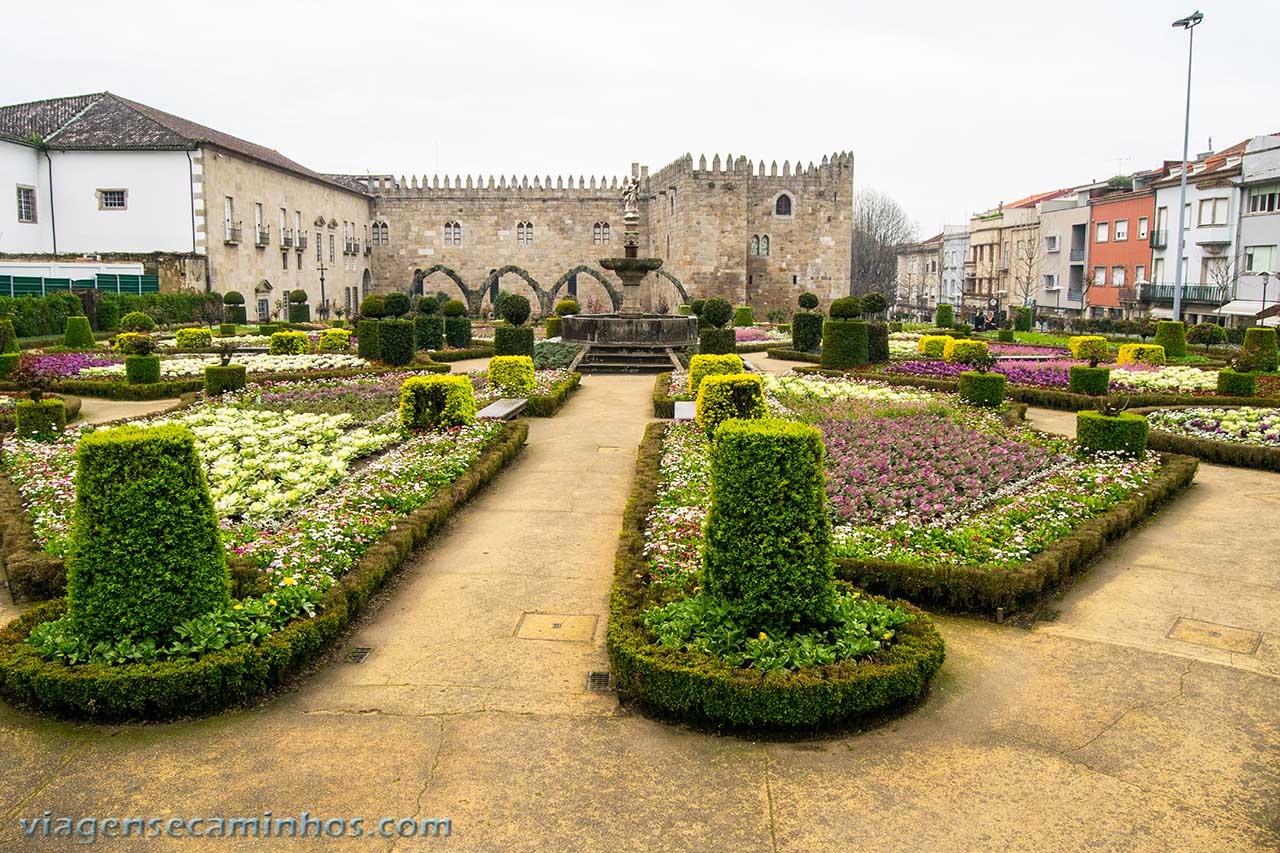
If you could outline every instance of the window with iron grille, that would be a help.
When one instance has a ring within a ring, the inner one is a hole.
[[[99,199],[99,208],[103,210],[123,210],[127,208],[127,191],[123,189],[98,189]]]
[[[35,192],[34,188],[19,186],[17,190],[17,218],[20,223],[36,223]]]

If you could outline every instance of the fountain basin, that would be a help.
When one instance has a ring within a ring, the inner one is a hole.
[[[562,317],[561,336],[563,341],[603,347],[678,348],[694,346],[698,341],[698,321],[695,317],[652,314],[588,314]]]

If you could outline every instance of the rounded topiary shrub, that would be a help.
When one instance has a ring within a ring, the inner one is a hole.
[[[1015,339],[1014,334],[1014,330],[1010,329],[1000,329],[997,333],[997,338],[999,342],[1006,343],[1013,343]]]
[[[868,358],[871,363],[883,363],[889,361],[890,357],[889,342],[889,328],[884,322],[873,322],[868,325]]]
[[[1166,353],[1162,346],[1154,344],[1124,344],[1119,347],[1117,358],[1117,363],[1121,365],[1130,364],[1146,364],[1155,366],[1164,365],[1166,361]]]
[[[861,299],[863,315],[876,316],[881,314],[887,309],[888,303],[884,295],[874,291],[864,295]]]
[[[210,365],[205,368],[205,393],[210,396],[217,396],[225,392],[241,390],[246,384],[246,368],[241,365],[229,364],[227,365]]]
[[[371,294],[364,297],[359,306],[359,313],[361,317],[375,319],[379,319],[387,315],[387,310],[384,297],[378,294]]]
[[[824,319],[821,313],[798,312],[793,316],[792,329],[792,341],[793,349],[802,352],[817,352],[822,340]]]
[[[126,381],[131,384],[151,384],[158,383],[161,377],[160,360],[159,355],[128,355],[125,360]]]
[[[1242,371],[1253,372],[1272,372],[1276,370],[1278,357],[1276,328],[1257,327],[1246,329],[1240,356],[1237,361],[1237,368]]]
[[[444,332],[447,345],[452,348],[466,348],[471,346],[472,336],[472,326],[470,318],[460,315],[445,316],[444,327]]]
[[[862,314],[862,305],[860,299],[854,296],[846,296],[834,300],[829,308],[828,313],[832,319],[847,320],[859,318]]]
[[[1215,323],[1200,323],[1191,327],[1186,334],[1188,343],[1205,346],[1221,345],[1227,343],[1227,333],[1223,327]]]
[[[736,352],[736,336],[733,328],[702,328],[699,333],[699,352],[707,354],[727,354]]]
[[[570,297],[559,301],[555,307],[554,312],[557,317],[571,316],[580,313],[580,308],[579,303]],[[683,313],[692,313],[691,312],[681,312]],[[689,306],[680,306],[683,308]]]
[[[388,294],[384,298],[384,306],[387,316],[396,317],[400,317],[409,312],[412,306],[410,298],[408,295],[402,292],[393,292]]]
[[[1006,377],[998,373],[986,373],[974,371],[965,371],[960,374],[958,380],[958,394],[961,400],[982,407],[996,408],[1002,405],[1005,397]]]
[[[800,308],[806,311],[813,311],[819,306],[820,302],[819,298],[814,294],[810,292],[804,292],[798,296],[797,302]]]
[[[952,338],[946,335],[922,335],[917,342],[917,350],[918,354],[930,358],[942,358],[944,354],[946,345]]]
[[[175,333],[175,343],[179,349],[194,349],[211,347],[213,338],[212,334],[207,328],[182,328]]]
[[[126,314],[120,319],[120,330],[124,332],[149,332],[155,329],[155,320],[149,315],[140,311],[134,311]]]
[[[66,319],[64,330],[64,346],[71,349],[93,349],[96,345],[88,316],[71,316]]]
[[[380,327],[382,321],[374,319],[361,319],[357,326],[357,351],[359,356],[367,360],[378,360],[380,353]]]
[[[702,312],[699,316],[706,325],[712,328],[721,328],[730,322],[733,316],[733,306],[726,300],[717,297],[709,299],[704,303]]]
[[[1020,331],[1027,332],[1031,331],[1032,321],[1032,311],[1030,307],[1022,306],[1018,306],[1015,310],[1015,330]]]
[[[868,323],[858,320],[829,319],[823,324],[821,367],[831,369],[846,369],[866,365],[869,361]],[[832,305],[833,311],[841,300],[836,300]]]
[[[0,318],[0,353],[8,354],[20,352],[20,348],[12,321],[9,317]]]
[[[191,433],[179,425],[148,427],[124,426],[90,432],[78,442],[75,482],[76,496],[67,559],[67,590],[71,621],[79,633],[93,641],[113,642],[120,638],[166,638],[181,622],[213,611],[229,603],[229,577],[213,503]]]
[[[1103,396],[1107,394],[1109,386],[1110,369],[1105,367],[1095,367],[1080,365],[1074,365],[1069,368],[1069,379],[1068,390],[1073,393],[1085,394],[1092,396]]]
[[[519,397],[531,395],[536,387],[534,361],[529,355],[496,355],[489,360],[487,377],[489,385],[503,394]]]
[[[350,330],[336,328],[322,330],[318,343],[318,352],[347,352],[350,348],[351,334]]]
[[[707,517],[701,581],[706,593],[726,602],[736,622],[751,632],[818,624],[830,617],[834,601],[830,519],[827,512],[821,431],[811,426],[786,420],[729,420],[716,429],[711,466],[711,506]],[[733,378],[711,377],[706,382],[727,382]]]
[[[441,303],[435,297],[427,296],[422,296],[417,300],[416,307],[419,314],[423,316],[433,316],[439,314]]]
[[[744,373],[744,367],[742,358],[735,354],[696,354],[691,357],[689,365],[689,372],[688,391],[696,398],[702,381],[706,376]]]
[[[246,302],[244,296],[238,291],[232,290],[223,294],[223,302],[224,306],[237,305],[242,305]]]
[[[953,307],[949,304],[942,304],[937,307],[935,314],[935,325],[940,328],[948,328],[952,326],[954,322],[954,314]]]
[[[442,350],[444,343],[443,331],[444,327],[444,318],[440,316],[419,316],[414,320],[415,326],[415,342],[418,350]]]
[[[1086,455],[1101,452],[1116,452],[1135,457],[1140,456],[1145,452],[1148,432],[1148,422],[1144,416],[1133,413],[1123,412],[1116,416],[1109,416],[1093,410],[1084,410],[1077,413],[1077,442],[1081,453]]]
[[[1184,357],[1187,353],[1185,324],[1181,321],[1163,320],[1158,322],[1154,343],[1164,347],[1166,356],[1170,358]]]
[[[502,356],[527,356],[532,357],[534,349],[534,328],[526,326],[500,326],[495,329],[495,355]],[[507,302],[512,300],[519,297],[511,297]]]
[[[1217,377],[1217,391],[1219,395],[1234,397],[1253,397],[1256,391],[1256,378],[1254,374],[1249,372],[1241,372],[1230,369],[1221,369]]]
[[[750,306],[737,306],[734,311],[733,322],[733,327],[749,327],[754,325],[754,319],[753,312]]]
[[[1095,361],[1105,361],[1109,355],[1109,346],[1105,337],[1093,335],[1082,335],[1080,336],[1071,336],[1068,340],[1069,351],[1074,359]]]
[[[306,333],[298,331],[279,331],[270,335],[269,354],[274,355],[298,355],[310,353],[310,342]]]
[[[691,312],[695,317],[699,318],[700,322],[702,321],[702,314],[706,301],[705,299],[694,299],[690,304]]]
[[[701,382],[695,408],[696,423],[710,436],[714,436],[717,427],[723,422],[732,418],[764,418],[767,412],[765,404],[761,377],[757,374],[739,373],[706,376]]]
[[[464,316],[467,310],[465,303],[457,299],[450,299],[443,303],[441,310],[442,314],[447,317],[457,317]]]
[[[449,428],[474,423],[476,419],[476,408],[473,386],[469,377],[461,375],[414,376],[402,383],[399,404],[399,413],[402,426],[408,429],[430,429]]]
[[[502,301],[500,316],[513,326],[522,326],[529,318],[531,314],[531,306],[529,300],[523,296],[516,294],[510,294]]]
[[[379,360],[389,365],[398,366],[410,363],[413,359],[415,351],[414,324],[411,320],[392,319],[381,321],[379,331]]]
[[[38,401],[27,399],[17,401],[14,408],[15,426],[15,433],[18,438],[49,438],[58,436],[64,431],[66,423],[66,409],[64,401],[59,397],[44,397]]]
[[[948,337],[943,347],[943,360],[950,363],[972,364],[977,361],[989,357],[989,347],[986,341]]]
[[[117,353],[125,355],[151,355],[157,347],[156,340],[147,334],[136,332],[122,332],[116,336],[113,342],[113,348]]]

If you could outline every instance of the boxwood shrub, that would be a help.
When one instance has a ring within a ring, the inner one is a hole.
[[[386,364],[397,366],[408,364],[413,360],[415,352],[414,321],[399,319],[388,319],[380,321],[379,334],[379,359]]]
[[[98,329],[102,331],[113,331],[118,329],[120,321],[120,302],[112,295],[104,295],[95,308],[95,315],[94,320]]]
[[[471,346],[472,334],[472,327],[470,319],[465,316],[452,316],[446,314],[444,326],[445,337],[447,345],[452,348],[467,348]]]
[[[710,436],[714,436],[717,427],[723,422],[732,418],[764,418],[766,413],[761,376],[755,374],[741,373],[706,376],[701,382],[695,408],[697,424]]]
[[[953,307],[949,304],[940,304],[935,311],[935,325],[940,328],[947,328],[952,326],[954,322],[954,314]]]
[[[561,337],[562,333],[562,318],[558,316],[547,317],[545,321],[546,336],[548,339]]]
[[[96,347],[96,343],[88,316],[69,316],[66,321],[64,332],[64,346],[70,349],[92,349]]]
[[[160,382],[161,375],[160,364],[160,357],[156,355],[128,355],[125,360],[126,381],[131,384],[150,384]]]
[[[149,315],[140,311],[133,311],[126,314],[121,318],[120,325],[121,332],[149,332],[154,330],[156,325],[154,319]]]
[[[1093,367],[1082,365],[1074,365],[1069,368],[1069,377],[1068,392],[1097,396],[1103,396],[1107,394],[1109,386],[1110,369],[1105,367]]]
[[[205,393],[210,396],[216,396],[228,391],[238,391],[246,386],[246,368],[241,365],[229,364],[227,365],[210,365],[205,368]]]
[[[699,333],[699,352],[706,354],[733,354],[736,350],[736,336],[733,328],[702,328]]]
[[[20,348],[12,320],[6,317],[0,318],[0,353],[7,354],[20,352]]]
[[[473,387],[469,377],[460,375],[412,376],[401,385],[399,412],[402,426],[408,429],[432,429],[453,427],[474,423],[476,419],[476,406]]]
[[[258,335],[269,337],[278,332],[284,329],[284,324],[265,322],[258,325]]]
[[[21,399],[16,402],[14,414],[16,435],[20,438],[42,438],[56,436],[64,431],[66,423],[66,408],[63,400],[58,397],[44,397],[39,400]]]
[[[946,335],[924,335],[918,339],[917,350],[920,355],[932,358],[943,358],[946,344],[954,338]]]
[[[997,408],[1003,403],[1005,396],[1006,376],[998,373],[982,373],[975,371],[964,371],[959,376],[957,390],[961,399],[972,404],[984,407]]]
[[[7,378],[17,366],[21,358],[21,354],[16,352],[11,353],[0,353],[0,379]]]
[[[1094,335],[1070,336],[1068,342],[1070,352],[1073,358],[1084,360],[1106,361],[1109,355],[1109,346],[1105,337]]]
[[[206,348],[212,346],[212,334],[207,328],[183,328],[177,330],[175,334],[175,341],[178,348],[185,349]]]
[[[1027,332],[1031,331],[1032,321],[1032,312],[1030,307],[1024,306],[1019,306],[1015,308],[1015,320],[1014,324],[1017,331]]]
[[[997,341],[1004,343],[1012,343],[1015,341],[1014,330],[1010,329],[999,329],[997,332]]]
[[[357,351],[359,356],[367,360],[376,361],[380,356],[380,343],[379,334],[381,321],[374,319],[361,319],[357,326]]]
[[[295,355],[306,354],[310,352],[310,342],[306,333],[298,331],[277,331],[270,336],[269,351],[270,355]]]
[[[351,334],[349,330],[338,328],[329,328],[322,331],[320,335],[317,348],[319,352],[347,352],[350,348]]]
[[[734,312],[732,323],[733,327],[749,327],[755,325],[752,308],[749,306],[736,306]]]
[[[800,352],[816,352],[821,344],[823,329],[824,318],[822,314],[801,311],[794,314],[792,320],[792,340],[793,349]]]
[[[527,326],[500,326],[495,329],[494,351],[497,356],[525,356],[532,357],[534,346],[534,328]]]
[[[1255,395],[1256,379],[1255,374],[1248,372],[1241,372],[1227,368],[1218,371],[1217,382],[1217,391],[1219,395],[1238,397],[1251,397]]]
[[[744,368],[742,358],[735,354],[706,354],[700,353],[692,356],[689,365],[689,374],[688,391],[696,398],[702,381],[706,376],[744,373]]]
[[[970,339],[948,337],[943,347],[943,358],[946,362],[970,364],[977,360],[987,358],[989,354],[989,348],[986,341]]]
[[[889,342],[889,328],[885,323],[876,321],[868,324],[868,357],[870,363],[881,363],[886,362],[890,359]]]
[[[869,360],[868,324],[860,320],[828,319],[823,325],[821,364],[824,368],[835,369],[844,369],[867,365]]]
[[[440,350],[444,344],[444,317],[431,315],[432,316],[419,316],[414,319],[415,331],[415,344],[418,350]]]
[[[1238,370],[1252,372],[1274,372],[1277,368],[1278,354],[1276,329],[1258,327],[1245,330],[1244,342],[1237,364]]]
[[[1148,423],[1144,416],[1122,411],[1118,416],[1109,416],[1093,410],[1084,410],[1077,413],[1077,441],[1082,455],[1108,451],[1115,451],[1131,456],[1140,456],[1145,451],[1147,443]]]
[[[1163,346],[1155,344],[1124,344],[1119,347],[1117,358],[1117,364],[1139,363],[1158,366],[1166,363],[1166,352]]]
[[[237,325],[234,323],[223,323],[219,325],[219,336],[230,337],[237,335]]]
[[[1165,355],[1171,358],[1183,357],[1187,354],[1185,325],[1182,321],[1162,320],[1158,322],[1154,343],[1164,347]]]
[[[491,387],[498,389],[503,393],[516,397],[527,397],[536,389],[535,370],[532,357],[524,355],[495,355],[488,362],[488,381]]]

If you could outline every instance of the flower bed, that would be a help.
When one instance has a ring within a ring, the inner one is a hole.
[[[521,413],[526,416],[543,417],[552,416],[581,382],[581,374],[562,369],[535,370],[535,387],[533,392],[527,395],[528,402]],[[477,408],[481,408],[504,397],[513,396],[499,388],[490,388],[488,381],[487,371],[477,371],[469,374],[475,391]]]
[[[1280,472],[1280,409],[1251,407],[1229,408],[1183,407],[1158,409],[1136,409],[1137,413],[1146,415],[1150,428],[1147,445],[1155,449],[1191,455],[1215,463]]]
[[[234,356],[234,363],[244,366],[248,375],[258,375],[316,371],[334,371],[353,370],[370,367],[370,362],[357,356],[338,353],[292,355],[244,354]],[[203,377],[204,367],[221,362],[217,356],[184,356],[162,358],[160,364],[162,380],[170,380],[191,377]],[[125,375],[123,363],[84,367],[77,375],[81,378],[119,378]]]
[[[1064,360],[1029,362],[998,360],[991,371],[1004,374],[1011,385],[1026,385],[1045,388],[1068,388],[1069,367],[1080,362]],[[920,359],[891,364],[885,368],[885,373],[915,376],[956,381],[961,373],[972,369],[969,365],[930,359]]]
[[[735,339],[737,343],[785,342],[791,340],[791,334],[783,333],[771,328],[767,329],[762,327],[746,326],[746,327],[734,327]]]

